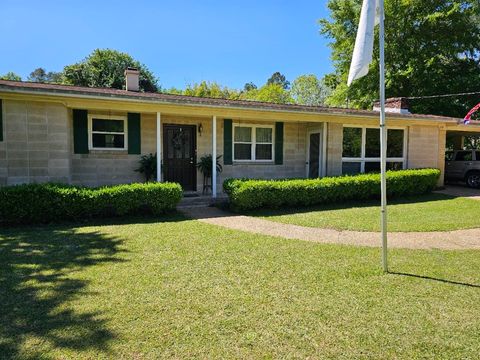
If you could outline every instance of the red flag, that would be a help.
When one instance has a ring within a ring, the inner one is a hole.
[[[472,116],[476,111],[480,109],[480,103],[479,103],[471,109],[464,118],[464,123],[465,125],[469,124]]]

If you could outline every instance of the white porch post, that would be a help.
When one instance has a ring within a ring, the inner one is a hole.
[[[216,143],[217,131],[217,127],[216,116],[213,116],[212,121],[212,198],[216,198],[217,196],[217,175],[216,168],[217,148]]]
[[[162,181],[162,171],[161,166],[162,154],[161,133],[161,113],[157,111],[156,137],[156,143],[157,149],[156,147],[157,159],[157,181],[160,182]]]

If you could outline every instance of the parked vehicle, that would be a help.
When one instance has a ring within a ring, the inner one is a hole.
[[[465,181],[468,186],[474,188],[480,188],[480,150],[458,150],[454,151],[447,151],[445,157],[446,161],[445,168],[445,176],[446,180]]]

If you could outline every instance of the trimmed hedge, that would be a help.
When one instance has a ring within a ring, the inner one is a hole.
[[[277,208],[283,206],[288,207],[318,205],[318,204],[356,200],[366,200],[380,197],[380,174],[361,174],[352,176],[326,177],[318,179],[268,180],[238,179],[228,179],[223,183],[224,191],[228,194],[232,210],[248,210],[260,208]],[[436,186],[441,172],[437,169],[417,169],[413,170],[387,171],[387,194],[389,198],[422,194],[432,191]]]
[[[44,183],[46,184],[29,184],[13,186],[0,187],[0,224],[46,223],[64,220],[75,220],[149,213],[156,215],[174,210],[182,195],[182,189],[179,184],[171,183],[150,183],[142,184],[138,183],[95,188],[79,187],[62,184]]]

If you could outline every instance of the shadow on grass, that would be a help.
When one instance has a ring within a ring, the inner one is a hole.
[[[104,263],[123,261],[116,256],[120,251],[121,240],[95,231],[80,233],[69,227],[52,226],[27,229],[0,229],[0,358],[47,358],[41,352],[35,350],[35,344],[42,344],[47,347],[83,350],[107,351],[111,340],[115,338],[115,334],[107,328],[105,316],[102,312],[80,312],[69,308],[68,302],[79,296],[86,294],[87,280],[73,279],[72,275],[82,269]],[[21,351],[27,340],[29,349],[26,355]]]
[[[28,229],[46,229],[52,227],[59,227],[72,228],[82,226],[100,226],[119,225],[142,224],[149,224],[167,222],[174,222],[191,220],[180,212],[174,212],[172,213],[157,216],[153,215],[133,215],[113,217],[109,217],[92,219],[70,220],[63,220],[53,223],[35,223],[26,225],[24,224],[0,224],[0,232],[3,229],[9,230]]]
[[[435,281],[454,285],[459,285],[467,287],[480,288],[480,285],[467,283],[463,282],[454,281],[445,279],[428,276],[409,273],[397,272],[389,272],[389,274],[416,278]]]
[[[353,208],[362,208],[376,206],[380,206],[380,199],[376,200],[352,201],[309,206],[295,207],[276,209],[261,209],[244,212],[245,215],[254,216],[260,216],[265,217],[283,215],[289,215],[293,214],[306,213],[314,211],[322,211],[339,210]],[[454,199],[457,197],[443,194],[432,193],[430,194],[412,197],[408,197],[396,199],[388,199],[388,205],[411,204],[436,201],[442,201]]]

